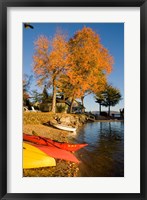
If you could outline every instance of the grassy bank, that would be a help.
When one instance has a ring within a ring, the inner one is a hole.
[[[57,113],[57,114],[50,112],[24,112],[23,119],[23,121],[24,125],[31,124],[42,124],[47,122],[53,119],[57,116],[64,116],[64,117],[72,115],[75,116],[74,114],[67,114]]]

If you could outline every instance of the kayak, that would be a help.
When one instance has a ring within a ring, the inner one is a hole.
[[[76,151],[88,145],[89,144],[72,144],[68,143],[60,142],[55,141],[48,138],[43,137],[39,136],[37,136],[26,134],[24,132],[23,136],[23,140],[29,141],[30,142],[34,142],[32,143],[48,146],[54,146],[64,150],[71,151]]]
[[[56,163],[55,159],[49,156],[44,152],[42,151],[38,148],[30,144],[23,142],[23,168],[25,169],[34,168],[47,167],[52,166],[56,166]]]
[[[53,146],[47,146],[36,144],[32,144],[32,145],[42,151],[46,154],[54,158],[59,159],[65,160],[77,163],[81,162],[70,152],[65,150],[63,150]]]
[[[61,149],[69,151],[76,151],[88,145],[89,144],[72,144],[60,142],[57,142],[53,140],[49,139],[47,139],[48,142],[53,145]]]
[[[54,125],[54,127],[59,129],[62,130],[73,132],[76,132],[76,128],[74,127],[64,125],[60,124],[52,124],[53,127]]]

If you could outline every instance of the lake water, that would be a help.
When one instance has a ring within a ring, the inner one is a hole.
[[[78,129],[77,134],[73,140],[77,143],[88,143],[88,146],[76,152],[77,159],[78,158],[82,161],[79,165],[79,172],[78,176],[81,177],[123,177],[124,175],[124,122],[94,122],[92,123],[88,123]]]

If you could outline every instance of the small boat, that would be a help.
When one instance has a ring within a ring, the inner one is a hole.
[[[76,128],[74,127],[64,125],[60,124],[52,124],[52,126],[58,129],[72,132],[76,132]]]
[[[56,166],[56,162],[54,158],[49,156],[44,152],[42,151],[38,148],[30,144],[23,142],[23,168],[25,169],[34,168],[47,167],[52,166]]]
[[[76,151],[88,145],[89,144],[73,144],[61,142],[55,141],[48,138],[43,137],[39,136],[37,136],[26,134],[24,132],[23,136],[23,140],[35,143],[36,144],[38,144],[48,146],[54,146],[64,150],[71,151]]]

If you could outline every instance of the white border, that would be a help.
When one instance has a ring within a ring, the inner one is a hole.
[[[140,8],[47,8],[12,8],[8,8],[8,22],[8,39],[7,37],[8,45],[8,91],[8,114],[7,112],[8,120],[8,167],[7,171],[8,177],[8,184],[7,188],[9,193],[139,193],[140,191]],[[22,178],[22,148],[21,144],[22,136],[22,84],[21,86],[22,78],[22,22],[32,22],[125,22],[125,177],[123,178],[40,178]]]

